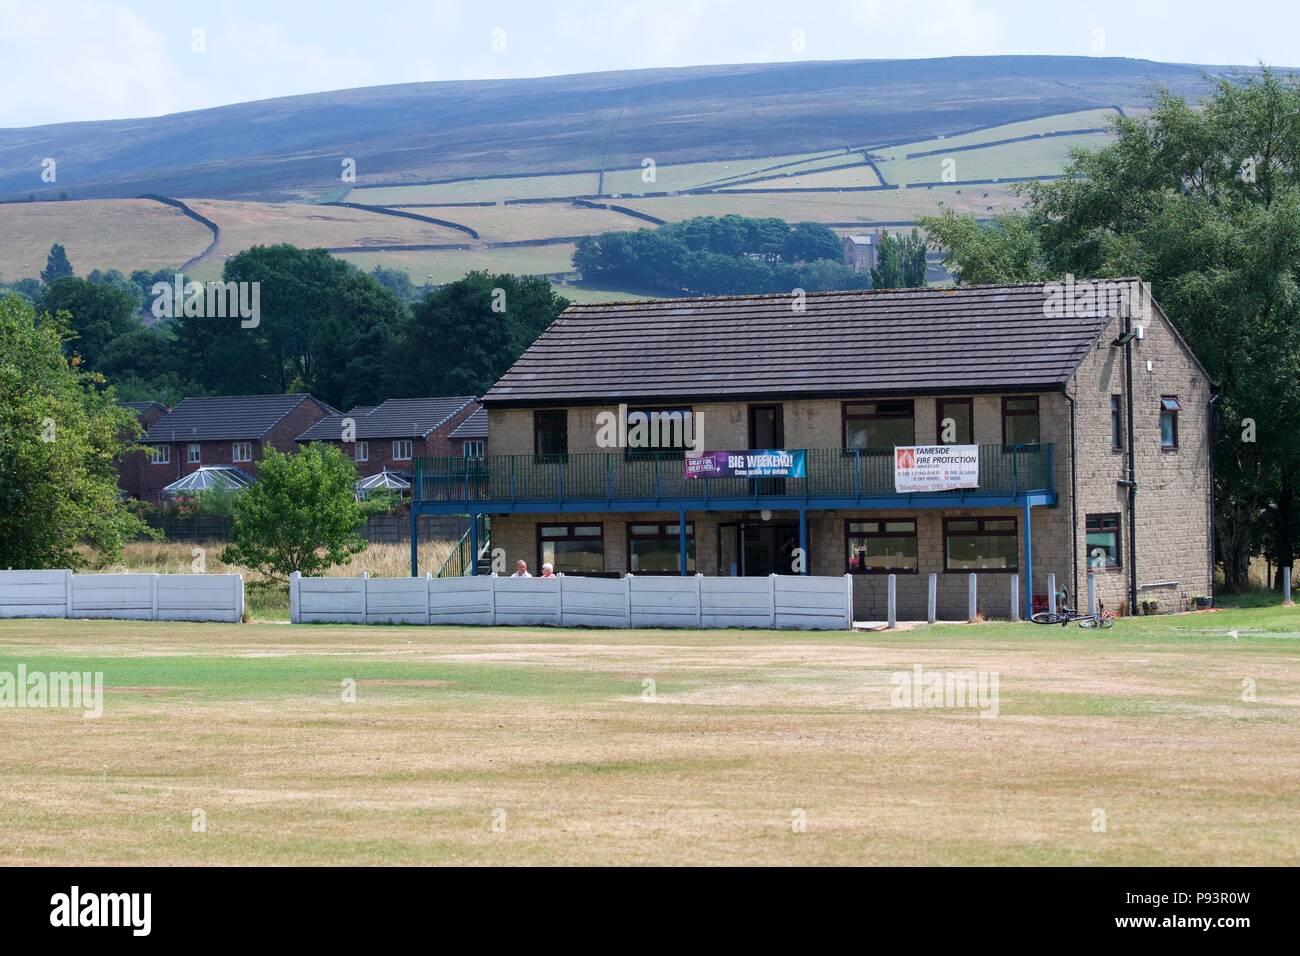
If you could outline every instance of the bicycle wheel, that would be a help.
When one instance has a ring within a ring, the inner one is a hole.
[[[1078,627],[1085,629],[1093,629],[1105,625],[1100,623],[1099,617],[1094,616],[1086,616],[1078,619]]]
[[[1067,621],[1061,614],[1046,611],[1042,611],[1032,615],[1030,619],[1033,623],[1039,624],[1050,625],[1062,624]]]

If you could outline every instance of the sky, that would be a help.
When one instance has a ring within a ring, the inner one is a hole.
[[[69,121],[149,116],[293,94],[406,82],[524,77],[623,69],[732,63],[1003,54],[1104,55],[1215,65],[1300,65],[1300,4],[1292,0],[1260,0],[1240,7],[1202,0],[1092,0],[1062,4],[1053,0],[774,0],[393,0],[257,0],[122,0],[0,0],[0,64],[4,65],[4,94],[0,98],[0,129]]]

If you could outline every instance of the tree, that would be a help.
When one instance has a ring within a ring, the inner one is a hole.
[[[40,274],[42,282],[49,284],[60,278],[73,276],[73,269],[64,248],[61,244],[55,243],[51,247],[47,257],[47,264]]]
[[[1257,74],[1218,80],[1214,93],[1197,108],[1165,91],[1157,93],[1148,117],[1114,121],[1115,142],[1097,151],[1075,151],[1062,179],[1023,187],[1029,209],[986,226],[952,214],[923,221],[932,238],[948,247],[946,259],[960,281],[1029,281],[1062,276],[1141,276],[1218,385],[1215,448],[1216,536],[1228,586],[1244,586],[1250,556],[1263,546],[1280,567],[1292,564],[1300,543],[1300,442],[1294,441],[1294,424],[1300,414],[1300,95],[1300,80],[1264,69]]]
[[[914,227],[909,236],[885,234],[881,237],[878,253],[878,266],[871,271],[873,288],[914,288],[926,286],[926,258],[927,244]]]
[[[811,262],[822,260],[842,262],[843,256],[842,240],[829,228],[819,223],[796,223],[791,227],[783,245],[782,258],[785,262]]]
[[[122,338],[141,328],[137,316],[138,304],[132,291],[116,285],[97,283],[70,275],[48,281],[37,305],[39,311],[51,314],[66,313],[71,333],[70,346],[81,358],[84,365],[93,370],[107,372],[105,361],[108,351]]]
[[[222,561],[253,569],[272,579],[283,581],[294,571],[311,576],[344,562],[367,546],[357,532],[365,518],[353,491],[357,476],[355,465],[335,446],[315,442],[295,454],[284,454],[269,446],[259,468],[259,481],[240,493],[234,508],[232,543],[223,550]]]
[[[113,462],[136,447],[132,438],[140,433],[133,414],[115,405],[113,391],[103,388],[103,378],[84,369],[63,351],[69,331],[60,316],[37,317],[36,311],[16,295],[0,298],[0,568],[48,568],[79,567],[85,562],[76,545],[84,543],[108,558],[118,557],[123,543],[149,530],[127,510],[118,486]]]

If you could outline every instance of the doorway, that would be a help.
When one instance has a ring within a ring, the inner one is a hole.
[[[784,449],[783,406],[779,405],[751,405],[748,409],[748,434],[750,450]],[[785,478],[757,478],[751,480],[751,492],[755,494],[785,494]]]
[[[773,521],[745,521],[719,525],[718,576],[766,576],[772,574],[794,574],[794,550],[799,546],[799,527],[797,522]]]

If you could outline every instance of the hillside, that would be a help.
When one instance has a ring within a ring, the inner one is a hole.
[[[663,165],[809,153],[915,142],[1062,113],[1142,105],[1155,84],[1194,96],[1208,88],[1204,75],[1226,72],[1225,68],[1169,64],[1119,58],[1001,56],[910,60],[842,61],[643,70],[515,80],[421,83],[310,94],[144,119],[74,123],[0,131],[0,198],[123,198],[143,194],[272,200],[339,197],[346,191],[339,174],[344,157],[357,161],[357,186],[415,183],[458,178],[638,167],[645,156]],[[40,158],[58,159],[58,183],[41,183]]]

